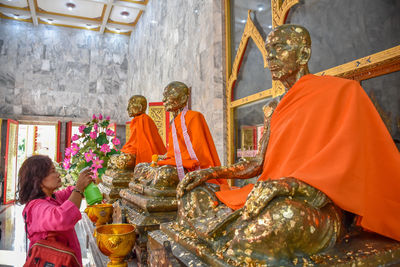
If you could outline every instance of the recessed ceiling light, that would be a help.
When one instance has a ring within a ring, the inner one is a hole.
[[[120,13],[123,18],[125,19],[131,14],[127,11],[123,11]]]
[[[246,24],[246,20],[244,19],[240,20],[240,22],[244,24],[245,22]]]
[[[263,4],[259,4],[257,7],[257,10],[260,11],[264,11],[265,10],[265,6]]]
[[[70,11],[76,7],[77,6],[73,3],[71,2],[67,2],[69,3],[66,3],[66,7],[67,7],[69,11],[70,9]]]

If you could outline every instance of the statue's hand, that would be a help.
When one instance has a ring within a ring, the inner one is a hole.
[[[265,181],[258,181],[255,185],[253,189],[248,196],[244,206],[242,217],[246,220],[252,218],[258,215],[269,203],[274,197],[278,195],[278,189],[274,180],[269,180]]]
[[[177,198],[181,198],[185,193],[190,191],[196,187],[202,184],[208,180],[210,172],[208,170],[210,169],[202,169],[204,170],[199,170],[190,172],[185,175],[184,179],[182,179],[179,183],[177,187]]]

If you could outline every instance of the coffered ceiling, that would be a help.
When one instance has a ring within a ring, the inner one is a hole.
[[[95,31],[102,33],[106,32],[129,35],[145,10],[149,0],[0,0],[0,17],[10,19],[33,23],[36,27],[39,24],[47,24],[51,25],[78,28]]]

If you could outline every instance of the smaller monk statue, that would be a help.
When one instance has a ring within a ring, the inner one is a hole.
[[[169,135],[167,154],[159,162],[155,158],[153,163],[141,163],[136,166],[132,180],[129,184],[129,188],[120,191],[121,201],[125,208],[128,222],[135,224],[139,233],[135,246],[135,250],[140,259],[144,259],[146,254],[147,231],[157,229],[161,223],[175,220],[177,207],[176,188],[179,182],[187,172],[220,165],[220,161],[210,132],[204,117],[200,112],[188,110],[187,105],[190,94],[190,90],[184,83],[175,81],[167,85],[164,90],[163,99],[165,108],[172,116],[172,120]],[[227,184],[226,180],[215,179],[206,182],[218,190]],[[144,264],[145,260],[139,260]]]
[[[165,154],[166,150],[163,142],[158,132],[157,127],[152,119],[145,113],[147,106],[147,101],[145,97],[140,95],[134,95],[129,99],[129,103],[127,109],[129,116],[133,118],[130,123],[130,136],[128,140],[121,150],[121,154],[112,155],[109,161],[108,169],[103,177],[103,182],[101,187],[106,199],[112,202],[119,197],[119,190],[122,188],[126,188],[133,176],[134,169],[137,164],[145,162],[152,162],[152,155]]]

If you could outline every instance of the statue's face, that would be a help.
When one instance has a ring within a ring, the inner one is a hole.
[[[182,108],[186,105],[187,99],[188,99],[185,93],[180,90],[176,90],[175,88],[167,86],[164,90],[163,96],[163,100],[166,111],[174,111],[178,110]]]
[[[280,29],[273,31],[268,35],[267,40],[266,48],[267,52],[267,59],[271,73],[272,79],[277,80],[285,79],[290,76],[295,75],[300,69],[300,64],[298,64],[300,47],[295,39],[294,33],[291,34],[289,31],[284,31]]]
[[[139,115],[144,112],[144,108],[142,103],[140,100],[140,99],[133,98],[129,103],[127,109],[129,116],[132,117]]]

